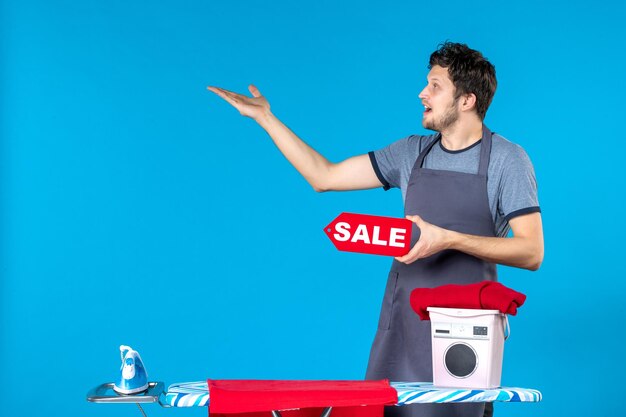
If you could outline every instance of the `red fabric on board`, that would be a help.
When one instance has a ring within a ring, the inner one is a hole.
[[[333,407],[331,412],[330,417],[383,417],[384,413],[384,405],[370,405],[368,406],[338,407]],[[324,409],[321,407],[319,408],[307,408],[287,410],[281,410],[280,413],[282,417],[320,417]],[[209,417],[273,417],[270,411],[261,412],[239,413],[211,413],[209,409]]]
[[[270,417],[267,413],[273,410],[288,410],[284,417],[318,417],[324,407],[333,407],[332,415],[343,414],[361,417],[382,417],[384,405],[392,405],[397,403],[397,392],[389,384],[388,380],[372,381],[285,381],[263,380],[212,380],[207,380],[210,398],[209,405],[209,415],[226,414],[230,417],[234,414],[241,414],[246,417]],[[310,408],[317,408],[318,414],[314,415]],[[373,408],[362,406],[374,406]]]
[[[489,281],[483,281],[478,283],[465,285],[452,284],[440,286],[435,288],[418,288],[411,291],[410,302],[412,308],[419,316],[421,320],[429,320],[428,307],[460,308],[469,309],[495,309],[505,314],[516,315],[518,307],[522,306],[526,299],[525,295],[509,288],[497,282]]]

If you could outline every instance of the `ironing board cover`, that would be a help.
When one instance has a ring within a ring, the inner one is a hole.
[[[391,386],[398,392],[398,406],[420,403],[480,402],[539,402],[542,398],[541,392],[533,389],[504,387],[491,389],[448,388],[434,387],[432,383],[420,382],[392,382]],[[177,407],[209,406],[209,395],[206,381],[171,384],[160,400],[161,405]]]

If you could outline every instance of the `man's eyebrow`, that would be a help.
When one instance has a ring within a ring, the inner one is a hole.
[[[428,78],[427,76],[427,81],[439,81],[440,83],[440,79],[439,78],[435,76],[435,77]]]

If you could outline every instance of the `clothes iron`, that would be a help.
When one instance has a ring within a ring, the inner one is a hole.
[[[147,373],[140,356],[138,352],[134,350],[129,346],[121,345],[120,350],[122,364],[120,370],[120,374],[119,379],[115,383],[113,388],[117,393],[124,394],[135,394],[147,390],[149,385],[148,380]]]

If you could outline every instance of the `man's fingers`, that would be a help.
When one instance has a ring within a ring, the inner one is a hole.
[[[221,88],[209,86],[209,87],[206,88],[211,91],[217,95],[224,99],[228,98],[227,97],[225,90],[221,89]]]
[[[406,218],[415,223],[419,225],[419,224],[423,222],[423,221],[421,217],[417,215],[407,215]]]
[[[208,89],[215,92],[219,92],[231,94],[237,94],[233,92],[225,89],[223,88],[213,86],[209,86]]]
[[[242,97],[238,94],[227,90],[221,89],[220,89],[223,94],[227,97],[236,102],[240,101],[240,97]]]
[[[233,107],[238,110],[241,115],[253,118],[255,118],[263,108],[269,109],[269,105],[258,89],[254,85],[250,84],[248,88],[254,97],[247,96],[249,95],[240,94],[214,86],[207,86],[208,90],[214,93],[226,101]]]
[[[234,106],[239,103],[240,99],[240,95],[224,89],[216,87],[207,87],[207,89],[213,92]]]
[[[228,94],[226,93],[231,93],[231,94],[233,93],[229,91],[222,88],[217,87],[213,86],[208,86],[207,89],[221,96],[224,95]]]
[[[247,96],[231,91],[219,87],[209,86],[208,85],[207,89],[214,92],[219,95],[223,94],[224,95],[242,102],[242,99],[248,98]],[[260,91],[253,85],[250,85],[248,88],[254,97],[260,97],[261,95]]]
[[[251,84],[248,88],[253,97],[261,97],[262,95],[256,86],[255,86]]]
[[[400,257],[396,257],[395,259],[400,262],[404,263],[409,264],[413,262],[417,259],[419,251],[420,251],[420,247],[417,243],[406,255]]]
[[[408,265],[415,261],[416,258],[415,255],[408,254],[402,257],[396,257],[396,259],[397,261]]]
[[[208,86],[207,89],[221,96],[235,97],[240,95],[236,93],[222,88],[212,86]]]

